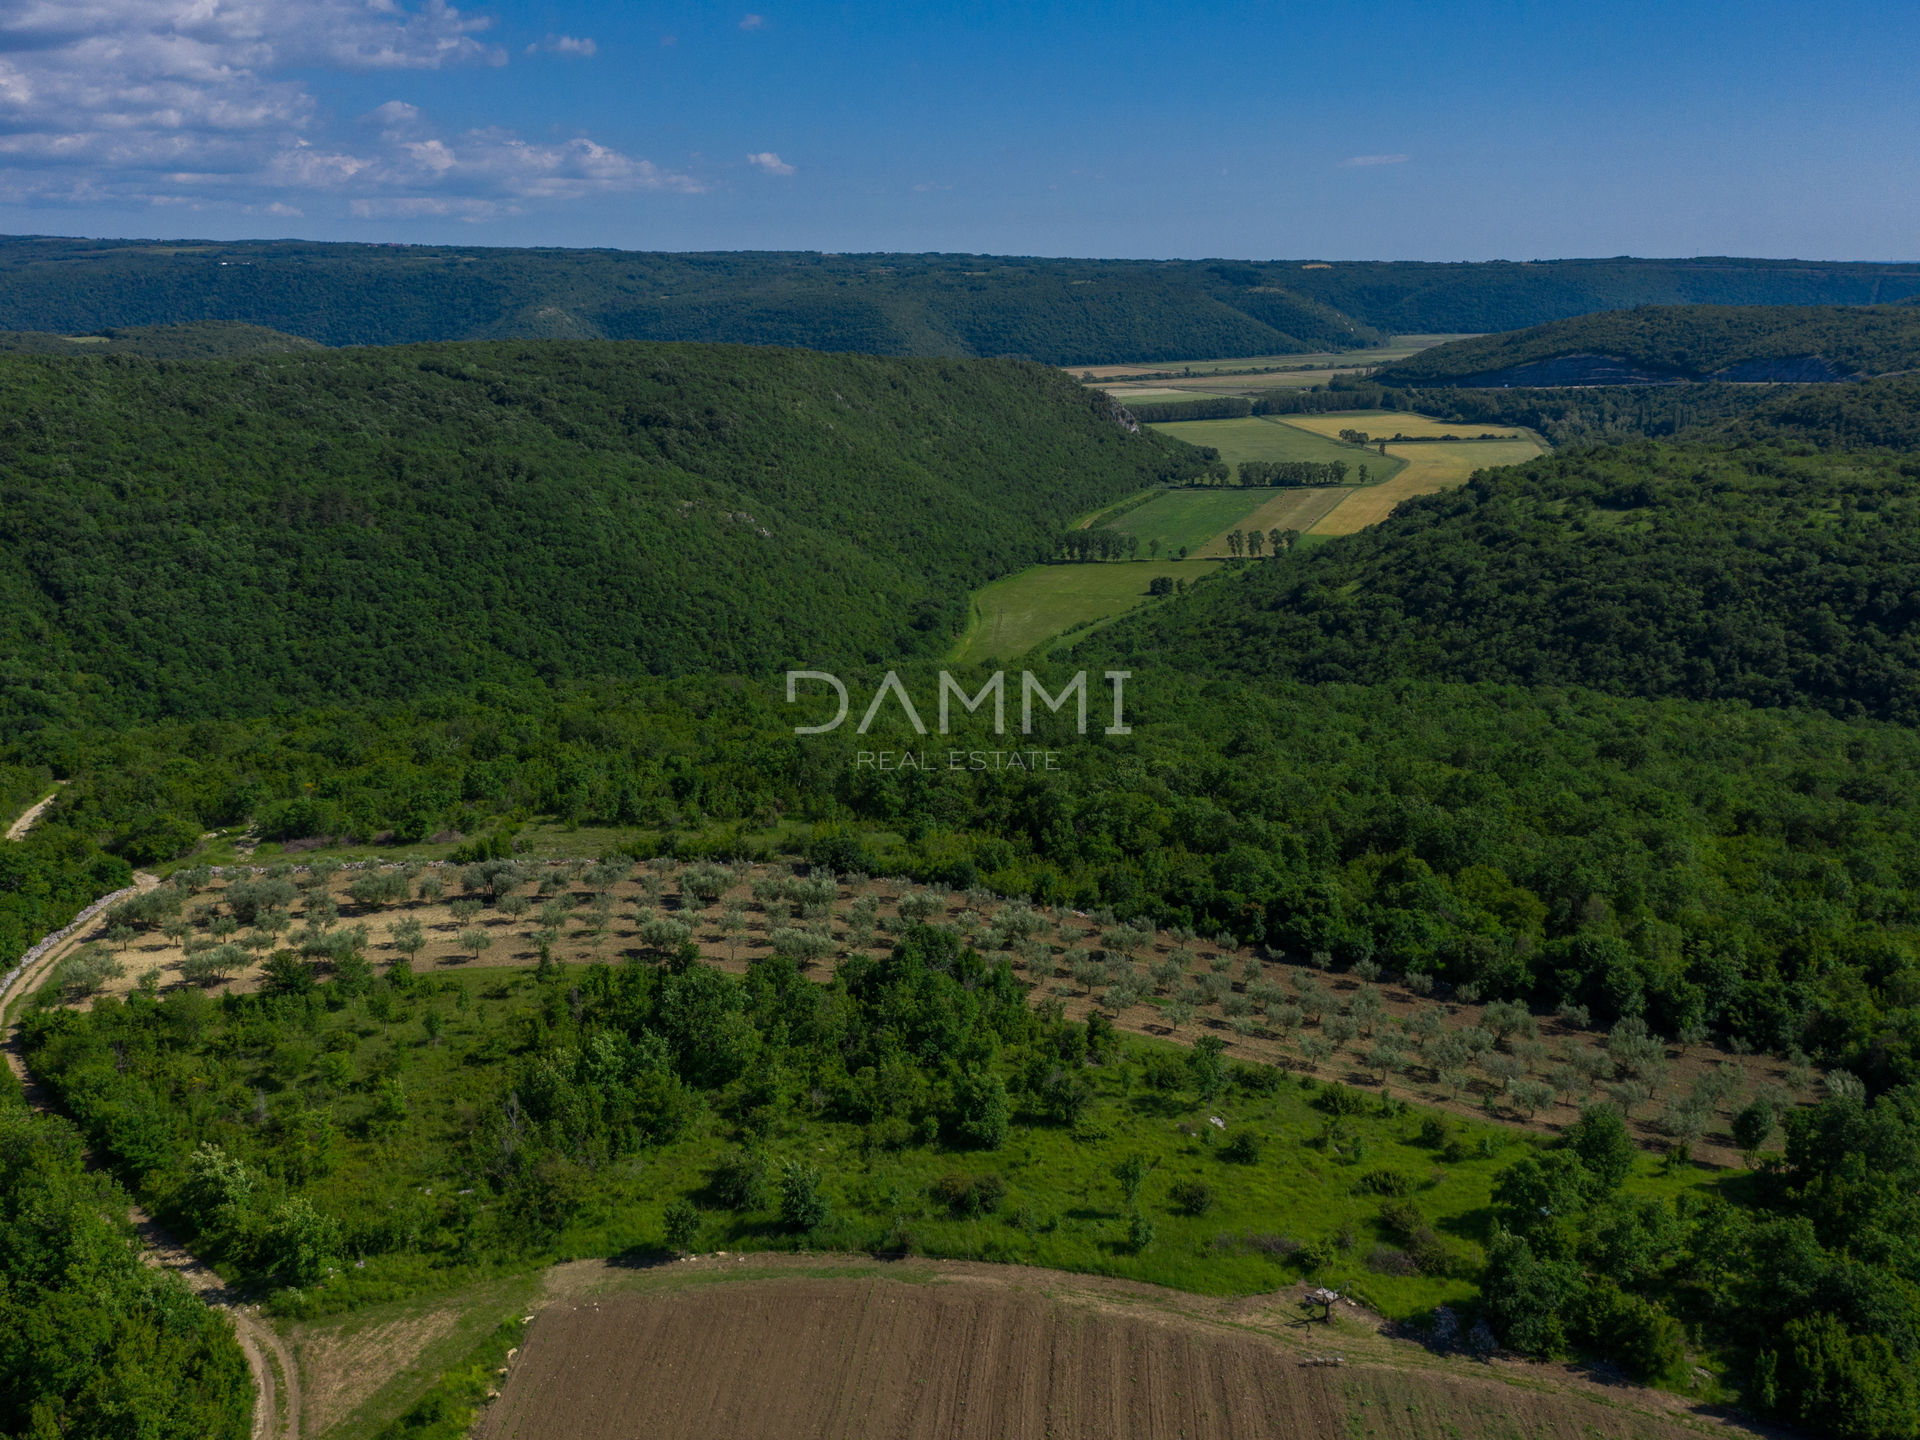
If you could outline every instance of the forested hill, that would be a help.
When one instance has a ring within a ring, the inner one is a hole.
[[[0,726],[146,715],[243,714],[303,703],[417,695],[487,679],[778,669],[805,660],[892,659],[944,649],[974,586],[1038,559],[1072,515],[1200,466],[1200,451],[1116,424],[1108,404],[1055,370],[1019,362],[885,359],[751,348],[595,342],[501,342],[331,351],[216,362],[0,357]]]
[[[1741,415],[1721,421],[1712,428],[1720,438],[1758,443],[1787,442],[1811,445],[1821,449],[1880,449],[1909,453],[1920,452],[1920,376],[1901,376],[1870,381],[1855,385],[1809,387],[1774,397]]]
[[[1376,378],[1389,386],[1536,386],[1657,383],[1708,379],[1767,382],[1819,382],[1920,369],[1920,306],[1649,306],[1582,316],[1505,334],[1487,335],[1434,347],[1380,371]]]
[[[271,242],[152,242],[0,238],[0,322],[11,328],[63,333],[208,320],[248,321],[336,346],[498,338],[596,338],[753,343],[889,354],[1019,356],[1054,364],[1170,361],[1366,347],[1387,334],[1503,331],[1617,307],[1649,304],[1854,305],[1920,296],[1920,266],[1752,260],[1572,260],[1529,263],[1139,261],[931,254],[834,255],[806,252],[681,253]]]
[[[1788,456],[1762,450],[1719,450],[1643,442],[1560,454],[1476,476],[1466,487],[1409,501],[1379,526],[1292,556],[1232,572],[1137,620],[1116,624],[1075,652],[1185,672],[1366,683],[1412,679],[1586,686],[1617,694],[1819,707],[1835,714],[1920,722],[1920,591],[1920,464],[1878,455]]]
[[[318,342],[255,325],[230,321],[203,321],[190,323],[109,329],[86,335],[65,335],[31,331],[0,331],[0,354],[26,354],[84,356],[127,354],[174,359],[205,359],[269,353],[287,353],[318,348]]]

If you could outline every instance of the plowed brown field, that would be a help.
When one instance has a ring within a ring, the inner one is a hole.
[[[1051,1272],[973,1266],[915,1274],[919,1284],[865,1274],[673,1274],[727,1282],[653,1286],[561,1298],[542,1311],[499,1396],[475,1433],[483,1440],[625,1440],[667,1435],[679,1440],[799,1440],[808,1437],[940,1437],[946,1440],[1280,1437],[1284,1440],[1440,1440],[1457,1437],[1671,1440],[1717,1425],[1646,1391],[1648,1406],[1464,1367],[1347,1325],[1333,1332],[1264,1314],[1197,1315],[1184,1303],[1157,1304],[1144,1286],[1050,1287]],[[1342,1344],[1342,1334],[1365,1352],[1391,1345],[1428,1364],[1411,1370],[1380,1363],[1311,1364],[1312,1356]]]

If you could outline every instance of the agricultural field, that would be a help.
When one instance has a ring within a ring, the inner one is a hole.
[[[1458,436],[1460,443],[1481,443],[1478,438],[1484,433],[1506,441],[1537,441],[1537,437],[1523,427],[1507,425],[1480,425],[1449,421],[1406,411],[1355,411],[1284,417],[1284,423],[1293,427],[1331,438],[1343,430],[1355,430],[1368,433],[1371,444],[1398,434],[1414,437]],[[1232,422],[1187,422],[1192,423],[1236,423]]]
[[[1223,1304],[1143,1286],[1055,1272],[967,1263],[714,1256],[639,1274],[567,1265],[552,1297],[536,1310],[498,1396],[475,1431],[478,1440],[528,1440],[558,1433],[587,1440],[658,1434],[698,1440],[780,1440],[799,1435],[990,1437],[1110,1440],[1178,1435],[1200,1440],[1259,1435],[1318,1440],[1368,1435],[1407,1440],[1514,1433],[1563,1440],[1672,1440],[1693,1432],[1681,1403],[1657,1392],[1605,1393],[1566,1374],[1528,1375],[1524,1390],[1507,1383],[1506,1366],[1437,1357],[1379,1334],[1378,1318],[1348,1305],[1329,1323],[1309,1323],[1291,1291]],[[1339,1351],[1348,1364],[1315,1363]]]
[[[1463,339],[1477,338],[1476,334],[1394,336],[1386,346],[1366,350],[1214,359],[1162,365],[1111,365],[1062,367],[1077,379],[1100,381],[1123,381],[1138,377],[1158,379],[1219,376],[1240,379],[1250,371],[1268,372],[1254,377],[1266,385],[1285,383],[1291,373],[1381,365],[1401,360],[1433,346]]]
[[[959,663],[977,663],[992,659],[1009,661],[1027,654],[1065,632],[1109,620],[1148,602],[1147,587],[1154,577],[1195,578],[1205,572],[1174,560],[1038,565],[985,586],[972,597],[972,620],[949,659]]]
[[[1162,555],[1175,553],[1184,546],[1193,555],[1231,529],[1248,523],[1251,515],[1284,492],[1268,487],[1245,487],[1224,486],[1173,490],[1111,521],[1109,528],[1141,538],[1143,550],[1152,539],[1160,540]]]
[[[1286,417],[1287,427],[1330,438],[1342,430],[1356,430],[1381,438],[1395,434],[1414,436],[1462,435],[1476,437],[1484,430],[1513,438],[1490,440],[1464,438],[1457,442],[1425,442],[1386,446],[1387,459],[1403,467],[1384,483],[1353,492],[1314,526],[1311,534],[1322,539],[1355,533],[1386,518],[1405,499],[1465,483],[1477,470],[1524,463],[1545,450],[1531,432],[1513,427],[1472,427],[1406,412],[1374,411]]]
[[[1318,463],[1344,462],[1357,473],[1357,466],[1366,463],[1375,479],[1388,478],[1400,468],[1395,461],[1333,439],[1341,424],[1322,431],[1310,426],[1294,426],[1275,417],[1246,417],[1233,419],[1187,420],[1157,424],[1147,427],[1194,445],[1210,446],[1218,450],[1222,461],[1233,467],[1244,461],[1300,461]],[[1338,417],[1287,417],[1314,420]]]
[[[1056,637],[1110,620],[1148,602],[1147,587],[1152,578],[1163,576],[1191,581],[1206,573],[1190,564],[1193,559],[1226,557],[1228,531],[1257,523],[1263,531],[1276,528],[1306,531],[1347,493],[1340,487],[1284,489],[1223,486],[1174,489],[1116,517],[1105,528],[1141,537],[1143,557],[1151,540],[1160,541],[1162,558],[1082,564],[1048,564],[1033,567],[982,587],[973,597],[972,622],[949,658],[964,663],[1024,656]],[[1331,445],[1316,436],[1298,435],[1254,458],[1281,458],[1283,446],[1297,442],[1316,459],[1324,452],[1348,458],[1362,454],[1351,447]],[[1253,424],[1270,431],[1278,428],[1256,421],[1184,422],[1180,428]],[[1188,564],[1169,559],[1184,546],[1188,552]],[[1309,458],[1307,454],[1288,454],[1283,458]]]
[[[1348,487],[1308,487],[1261,491],[1272,497],[1234,527],[1268,533],[1274,530],[1294,530],[1302,537],[1313,531],[1330,513],[1368,491]],[[1201,559],[1229,558],[1231,554],[1226,533],[1216,535],[1195,553]]]
[[[1354,533],[1387,518],[1401,501],[1465,483],[1477,470],[1524,463],[1540,454],[1539,447],[1528,441],[1460,444],[1388,446],[1388,452],[1407,461],[1407,468],[1385,484],[1355,491],[1315,526],[1315,534],[1332,537]]]

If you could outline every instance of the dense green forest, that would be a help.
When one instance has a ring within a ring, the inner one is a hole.
[[[1726,259],[1448,263],[1366,262],[1305,269],[1302,262],[1110,261],[940,254],[697,253],[265,242],[101,241],[16,237],[0,241],[0,311],[18,328],[69,334],[104,328],[224,320],[262,325],[336,346],[504,338],[672,340],[764,344],[888,354],[1018,356],[1053,364],[1155,362],[1346,349],[1378,343],[1382,334],[1504,331],[1604,309],[1650,304],[1855,305],[1920,295],[1920,269],[1910,266]]]
[[[1509,331],[1591,313],[1651,305],[1771,306],[1860,305],[1901,302],[1920,295],[1920,264],[1835,263],[1714,257],[1663,259],[1618,258],[1469,262],[1341,262],[1313,270],[1296,269],[1292,263],[1264,267],[1270,284],[1284,284],[1391,334],[1444,334]]]
[[[1055,364],[1169,360],[1347,349],[1380,343],[1379,331],[1334,308],[1240,270],[1201,262],[1091,261],[957,255],[683,254],[619,251],[251,242],[167,245],[18,238],[0,243],[0,305],[14,326],[67,333],[119,326],[225,319],[263,325],[335,346],[513,338],[721,342],[902,355],[1014,356]]]
[[[1920,368],[1920,307],[1904,304],[1867,307],[1747,306],[1647,306],[1587,315],[1516,331],[1442,344],[1381,369],[1374,379],[1393,386],[1638,383],[1715,378],[1730,381],[1822,381]]]
[[[1046,556],[1061,525],[1078,513],[1205,466],[1192,447],[1116,424],[1109,405],[1055,370],[1015,362],[882,359],[763,349],[576,342],[499,343],[331,351],[195,364],[139,359],[0,359],[0,714],[13,726],[89,717],[232,714],[284,705],[400,696],[484,678],[721,670],[755,674],[793,664],[938,653],[949,643],[973,587]]]
[[[1715,424],[1707,433],[1732,442],[1787,445],[1806,444],[1825,450],[1884,450],[1908,454],[1920,453],[1920,377],[1889,377],[1847,386],[1815,386],[1767,398],[1765,402]]]
[[[24,1108],[9,1071],[10,1094],[0,1101],[0,1433],[21,1437],[92,1436],[102,1440],[135,1440],[151,1436],[202,1436],[214,1440],[245,1440],[251,1432],[252,1391],[247,1366],[227,1320],[209,1308],[172,1274],[141,1262],[127,1218],[128,1197],[113,1180],[84,1168],[81,1135],[64,1119],[34,1116]]]
[[[170,359],[211,359],[253,354],[297,352],[317,348],[317,342],[254,325],[225,321],[205,321],[181,324],[109,329],[81,337],[30,331],[0,331],[0,354],[24,354],[78,356],[131,355]]]
[[[1381,683],[1407,677],[1588,686],[1625,694],[1735,699],[1755,705],[1815,706],[1839,714],[1920,721],[1913,566],[1920,561],[1920,466],[1890,456],[1802,456],[1641,443],[1554,455],[1479,476],[1460,489],[1408,501],[1388,522],[1308,553],[1242,573],[1179,604],[1111,628],[1083,649],[1199,673],[1237,672],[1318,681]]]

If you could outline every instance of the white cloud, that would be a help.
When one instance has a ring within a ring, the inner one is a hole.
[[[506,52],[480,39],[493,22],[435,0],[204,0],[0,0],[0,200],[19,204],[191,206],[299,216],[303,204],[370,216],[443,214],[482,219],[537,203],[598,194],[655,190],[698,192],[696,181],[583,139],[541,146],[495,130],[441,135],[416,106],[397,98],[379,106],[343,133],[331,133],[303,72],[438,70],[460,65],[505,65]],[[549,34],[542,49],[585,59],[598,50],[594,40]]]
[[[556,54],[590,59],[597,54],[597,42],[591,38],[577,38],[570,36],[549,34],[543,44],[529,44],[525,52],[531,56],[542,50]]]
[[[749,13],[739,23],[739,28],[744,31],[752,31],[764,28],[766,21],[763,15]]]
[[[770,174],[782,176],[789,176],[795,173],[795,167],[783,161],[777,153],[769,151],[749,154],[746,158],[749,164],[760,168]]]
[[[1370,166],[1407,163],[1411,157],[1405,154],[1393,155],[1369,155],[1352,157],[1342,163],[1346,166]]]

